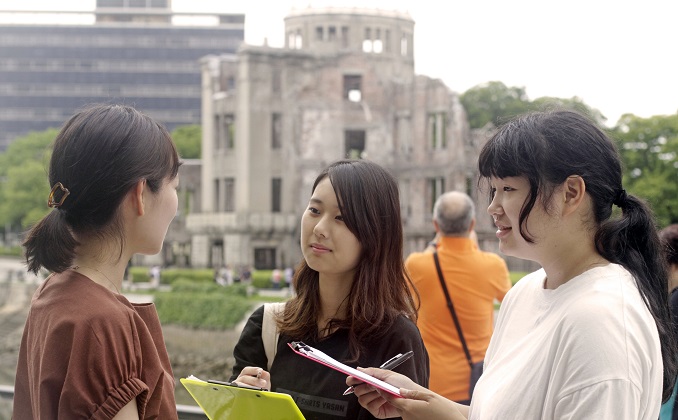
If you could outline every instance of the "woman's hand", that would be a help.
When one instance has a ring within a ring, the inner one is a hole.
[[[403,398],[398,398],[385,391],[380,390],[353,377],[349,377],[346,383],[355,387],[354,393],[358,397],[359,403],[377,418],[401,417],[405,420],[410,419],[455,420],[460,419],[466,419],[467,409],[417,384],[406,376],[390,371],[374,368],[358,369],[399,388]],[[458,408],[463,408],[463,415]]]
[[[252,366],[246,366],[241,372],[234,382],[239,384],[262,388],[267,390],[271,390],[270,373],[261,368]]]

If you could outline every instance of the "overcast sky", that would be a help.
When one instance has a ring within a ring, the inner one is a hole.
[[[246,13],[245,37],[246,43],[258,45],[266,38],[271,46],[283,46],[284,16],[294,8],[334,6],[349,7],[353,6],[407,11],[415,21],[415,64],[417,73],[441,79],[453,90],[462,93],[470,87],[490,81],[502,81],[507,85],[525,87],[530,100],[544,95],[567,98],[578,96],[589,105],[602,111],[612,125],[624,113],[632,113],[644,117],[663,114],[675,114],[678,110],[678,22],[678,2],[674,0],[571,0],[567,1],[531,0],[246,0],[239,2],[220,0],[172,0],[174,10]],[[62,10],[93,10],[95,0],[0,0],[0,9],[33,8],[52,10],[58,4]]]

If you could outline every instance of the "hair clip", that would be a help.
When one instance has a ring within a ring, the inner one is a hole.
[[[57,208],[61,206],[64,202],[66,198],[70,193],[68,189],[64,187],[62,183],[58,182],[52,187],[49,197],[47,205],[51,208]],[[62,194],[61,198],[58,202],[54,200],[54,196],[57,189],[61,190]]]

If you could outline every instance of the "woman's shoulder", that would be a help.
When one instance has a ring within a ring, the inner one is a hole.
[[[413,322],[410,318],[403,314],[399,314],[393,321],[386,331],[386,335],[393,335],[410,336],[415,337],[418,339],[420,338],[420,334],[419,330],[414,321]]]

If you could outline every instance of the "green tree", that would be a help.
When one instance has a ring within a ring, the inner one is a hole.
[[[4,229],[24,228],[35,222],[49,210],[46,204],[49,193],[49,187],[46,174],[50,155],[50,145],[58,132],[57,128],[39,132],[32,132],[13,141],[10,145],[0,156],[0,226]]]
[[[201,145],[202,137],[200,125],[184,125],[186,126],[181,126],[172,131],[171,135],[180,156],[186,159],[197,159],[201,157]]]
[[[460,96],[460,100],[466,110],[470,128],[481,128],[490,123],[497,126],[515,116],[531,110],[545,110],[557,108],[573,109],[587,115],[601,125],[605,123],[606,119],[599,110],[590,107],[577,97],[568,98],[541,97],[530,102],[523,87],[508,87],[501,82],[495,81],[473,87]]]
[[[663,115],[643,118],[630,114],[624,114],[611,132],[617,141],[624,164],[624,177],[623,182],[625,189],[631,193],[647,200],[656,214],[660,227],[673,223],[678,223],[678,114],[665,116]]]
[[[530,103],[525,92],[525,89],[520,87],[507,87],[504,83],[497,81],[494,81],[476,86],[468,90],[460,96],[460,100],[465,108],[469,122],[470,128],[481,128],[490,123],[497,126],[514,116],[525,112],[529,109]]]
[[[564,98],[550,97],[540,97],[531,102],[529,108],[533,110],[545,110],[557,108],[558,109],[572,109],[588,116],[600,125],[604,125],[607,119],[600,111],[587,105],[579,97],[573,97],[568,99]]]

